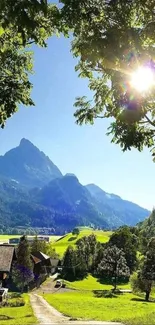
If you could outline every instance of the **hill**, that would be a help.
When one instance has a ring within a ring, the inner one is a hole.
[[[54,247],[55,248],[57,253],[62,257],[64,253],[69,245],[75,246],[77,240],[85,236],[89,236],[90,234],[94,233],[94,234],[99,242],[104,243],[108,242],[109,240],[109,238],[112,233],[111,231],[94,230],[91,228],[83,227],[81,228],[80,226],[80,234],[77,236],[71,234],[73,233],[68,233],[68,234],[61,238],[57,241],[53,243],[52,242],[52,247]]]

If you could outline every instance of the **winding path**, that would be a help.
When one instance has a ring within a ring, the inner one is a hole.
[[[70,318],[65,316],[58,311],[53,307],[48,304],[43,297],[35,293],[31,293],[30,296],[31,305],[35,315],[37,317],[39,324],[54,325],[64,324],[65,325],[76,325],[74,324],[81,325],[124,325],[120,323],[96,321],[85,321],[81,320],[73,321]]]

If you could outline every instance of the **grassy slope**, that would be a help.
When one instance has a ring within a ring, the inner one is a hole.
[[[97,278],[93,277],[92,275],[88,275],[85,279],[77,281],[72,282],[66,281],[65,282],[67,286],[67,287],[79,290],[90,290],[88,291],[95,290],[110,290],[112,289],[112,285],[108,284],[103,284],[99,282]],[[118,285],[118,288],[123,289],[130,289],[130,283],[126,283],[128,284],[124,284]]]
[[[91,320],[110,321],[118,321],[122,322],[126,324],[139,325],[144,325],[146,324],[151,325],[155,325],[155,305],[152,303],[147,303],[143,301],[139,301],[139,297],[132,294],[125,294],[121,295],[116,298],[98,298],[94,296],[93,292],[78,292],[71,292],[56,294],[45,294],[44,297],[50,304],[63,313],[71,317]]]
[[[0,325],[29,325],[36,324],[37,322],[36,318],[34,317],[32,309],[30,304],[29,297],[27,294],[25,294],[23,295],[26,303],[25,306],[19,307],[10,307],[0,308]],[[13,319],[7,320],[2,320],[1,317],[3,315],[8,316],[12,318]]]
[[[58,241],[52,244],[52,248],[53,246],[55,248],[57,253],[62,257],[65,251],[69,245],[70,245],[74,246],[77,240],[83,237],[83,236],[87,236],[93,233],[96,235],[97,240],[101,242],[102,243],[104,243],[108,241],[110,236],[113,233],[109,231],[105,231],[97,230],[93,231],[93,230],[89,228],[83,228],[85,227],[81,228],[80,233],[78,237],[73,235],[70,233],[65,236],[65,237]]]

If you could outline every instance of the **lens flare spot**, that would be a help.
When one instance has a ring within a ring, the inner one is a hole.
[[[131,80],[131,86],[135,88],[136,90],[140,92],[144,92],[150,89],[155,83],[154,73],[153,72],[151,68],[147,67],[139,67],[136,71],[132,73]]]

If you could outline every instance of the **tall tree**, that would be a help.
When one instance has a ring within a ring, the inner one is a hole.
[[[118,280],[124,277],[129,277],[130,273],[130,271],[126,261],[124,252],[116,247],[117,246],[111,246],[104,250],[103,255],[103,257],[99,265],[98,266],[98,274],[101,276],[108,276],[113,282],[114,290],[116,289]]]
[[[40,46],[46,47],[46,40],[51,36],[59,32],[67,30],[61,18],[60,22],[60,12],[56,5],[47,2],[47,0],[0,0],[0,64],[1,68],[0,77],[0,126],[4,127],[6,120],[10,117],[17,111],[20,104],[23,104],[27,106],[34,105],[31,95],[32,84],[30,80],[30,76],[33,72],[33,55],[31,47],[34,43]]]
[[[137,255],[138,241],[138,237],[131,233],[129,227],[121,227],[120,229],[115,231],[110,238],[108,245],[116,245],[118,248],[123,250],[125,254],[125,259],[126,257],[127,264],[130,269],[131,273],[135,268],[137,263]]]
[[[140,292],[145,292],[145,300],[147,301],[149,300],[150,292],[151,294],[152,284],[152,280],[150,280],[143,278],[141,272],[137,272],[139,273],[135,273],[131,276],[130,283],[131,281],[131,286],[133,290],[135,293]]]
[[[78,262],[77,264],[76,252],[72,246],[68,246],[68,247],[65,253],[63,261],[63,274],[64,278],[68,279],[70,280],[75,278],[76,276],[76,269]]]
[[[129,150],[133,147],[141,151],[144,146],[150,148],[154,158],[155,154],[155,106],[154,102],[155,92],[154,82],[155,76],[155,42],[154,29],[155,25],[154,20],[154,0],[114,0],[105,1],[101,0],[60,0],[63,5],[61,10],[66,20],[66,22],[73,32],[72,52],[75,57],[80,58],[76,68],[80,77],[88,78],[90,90],[94,93],[92,100],[88,100],[85,96],[77,98],[75,105],[77,109],[75,116],[78,124],[89,123],[93,124],[96,118],[113,118],[107,133],[112,135],[112,142],[119,144],[123,151]],[[153,82],[152,87],[147,88],[151,78]],[[135,71],[137,71],[138,75],[134,75]]]
[[[23,292],[24,291],[24,287],[28,285],[31,280],[33,280],[33,266],[32,264],[30,255],[31,253],[30,247],[26,237],[24,236],[22,237],[21,237],[17,250],[17,260],[15,264],[14,265],[12,275],[13,273],[13,279],[17,286],[18,287],[22,290],[20,291]]]

